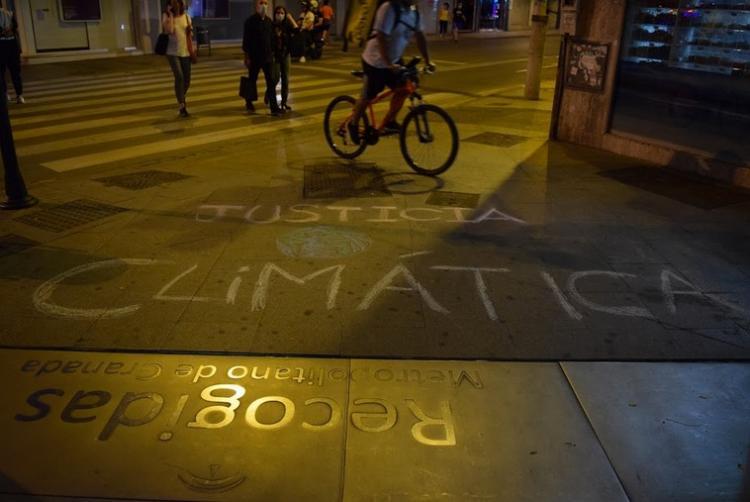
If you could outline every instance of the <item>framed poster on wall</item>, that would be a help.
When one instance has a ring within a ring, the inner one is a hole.
[[[61,21],[66,22],[94,22],[102,20],[102,14],[100,0],[59,0],[59,10]]]
[[[610,45],[578,39],[570,39],[565,70],[565,86],[591,92],[603,92],[606,76]]]

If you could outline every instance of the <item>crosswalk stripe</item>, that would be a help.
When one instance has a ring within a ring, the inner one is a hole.
[[[102,133],[96,133],[58,140],[17,147],[17,154],[24,156],[39,155],[74,148],[148,136],[164,132],[165,126],[174,126],[170,132],[183,131],[200,127],[221,125],[228,122],[247,119],[246,114],[214,117],[208,116],[200,116],[200,114],[218,110],[225,107],[226,103],[202,106],[192,109],[194,119],[188,122],[182,121],[174,121],[167,123],[145,125],[134,128]],[[312,101],[296,99],[309,96],[302,96],[303,93],[296,93],[291,95],[290,104],[294,106],[294,111],[303,111],[325,106],[333,99],[329,96]],[[355,90],[360,86],[351,86],[350,90]],[[240,113],[241,108],[237,107],[236,113]]]
[[[275,123],[267,125],[260,125],[256,124],[177,139],[167,140],[141,145],[136,148],[129,147],[109,150],[92,154],[44,163],[41,165],[57,172],[64,172],[68,171],[156,154],[186,149],[191,149],[208,144],[235,139],[246,138],[263,134],[277,133],[282,129],[292,129],[318,123],[322,120],[323,113],[297,119],[288,119],[283,123]]]
[[[14,131],[13,135],[16,142],[47,136],[77,132],[87,130],[95,130],[99,128],[130,124],[147,120],[153,120],[153,115],[147,115],[140,113],[136,113],[117,117],[110,117],[85,121],[40,127],[31,129]]]
[[[53,87],[46,89],[35,91],[26,91],[26,95],[34,98],[34,102],[36,102],[35,98],[50,97],[58,96],[62,98],[85,94],[92,91],[117,90],[129,90],[141,86],[152,84],[156,85],[159,84],[163,85],[172,83],[174,79],[171,73],[165,73],[151,78],[126,81],[109,82],[101,84],[80,85],[69,87]],[[210,79],[216,77],[233,77],[239,79],[240,76],[247,73],[234,70],[222,70],[197,74],[193,74],[191,80],[198,81]]]
[[[74,101],[68,100],[36,108],[25,108],[18,110],[14,110],[13,117],[21,117],[41,112],[46,113],[56,110],[113,103],[113,91],[109,91],[107,95]],[[230,78],[209,80],[206,84],[199,82],[195,85],[191,84],[190,90],[192,95],[199,93],[224,89],[234,89],[237,93],[239,88],[237,76]],[[171,86],[148,92],[143,92],[145,88],[139,89],[137,94],[127,95],[118,94],[116,101],[123,101],[127,99],[136,100],[144,100],[161,97],[174,97],[174,91]],[[310,87],[312,77],[297,77],[294,82],[295,88]],[[318,83],[333,83],[339,80],[330,79]]]
[[[153,125],[110,132],[83,136],[71,139],[57,140],[45,143],[41,143],[17,148],[17,154],[24,156],[40,155],[50,153],[92,145],[96,145],[152,136],[165,132],[165,123],[158,126]],[[182,121],[175,121],[170,123],[173,127],[168,133],[184,132],[194,129],[212,126],[226,125],[235,122],[248,120],[248,116],[238,110],[236,114],[216,117],[198,115],[219,107],[218,106],[198,108],[192,110],[194,119],[188,122]],[[325,98],[312,101],[303,101],[299,104],[295,101],[290,101],[295,112],[305,111],[327,106],[333,98],[326,96]]]
[[[23,140],[25,140],[86,130],[94,131],[99,128],[130,124],[140,122],[157,120],[163,116],[143,111],[143,112],[121,117],[104,118],[86,122],[79,122],[54,126],[47,126],[34,129],[24,130],[14,133],[15,139],[21,145],[17,148],[20,152],[23,147]],[[358,90],[361,86],[357,84],[350,84],[346,86],[329,87],[322,89],[314,89],[298,92],[293,89],[290,95],[290,104],[297,103],[302,98],[315,96],[322,93],[329,95],[333,92],[344,92]],[[228,101],[201,106],[191,107],[193,112],[207,112],[225,109]],[[262,95],[265,90],[262,86],[258,86],[258,94]],[[241,109],[241,101],[237,101],[237,110]]]
[[[324,113],[317,113],[307,117],[282,119],[266,126],[255,124],[188,136],[181,138],[158,141],[150,143],[113,149],[42,163],[43,166],[58,172],[63,172],[158,154],[230,140],[250,137],[268,133],[277,133],[281,130],[297,128],[315,124],[319,125],[322,121]],[[438,93],[430,96],[430,102],[444,106],[454,106],[470,100],[471,98],[451,93]]]
[[[79,110],[38,116],[26,117],[22,117],[13,121],[13,124],[23,126],[57,120],[65,120],[70,119],[85,120],[86,117],[93,115],[99,115],[105,113],[117,113],[121,112],[130,113],[146,110],[150,108],[163,107],[175,104],[175,98],[168,98],[149,101],[145,101],[139,104],[138,110],[134,110],[133,104],[126,104],[101,107],[95,109]],[[204,94],[188,99],[189,104],[217,99],[234,97],[240,99],[237,95],[239,90],[233,90]],[[326,92],[343,88],[348,89],[350,85],[320,89],[315,92]]]
[[[165,62],[159,62],[158,65],[146,70],[135,70],[131,72],[117,73],[109,73],[98,76],[93,75],[89,76],[71,77],[24,82],[24,86],[33,89],[60,86],[74,86],[83,83],[92,83],[116,81],[120,81],[131,78],[140,78],[151,75],[156,76],[163,73],[170,73],[169,65]],[[195,73],[215,71],[218,68],[230,69],[235,68],[240,69],[244,69],[243,63],[235,64],[226,64],[227,60],[210,64],[196,65],[192,68]]]
[[[49,136],[73,133],[77,132],[121,125],[122,126],[155,119],[163,118],[163,116],[150,113],[145,113],[145,111],[138,111],[127,115],[86,120],[87,121],[72,122],[61,124],[18,130],[14,131],[14,137],[17,142]],[[299,97],[295,91],[293,85],[291,97],[293,102],[295,102],[295,96]],[[227,102],[223,102],[217,105],[213,105],[217,108],[224,106]],[[360,88],[362,84],[357,84],[352,90]],[[261,94],[262,86],[259,86],[259,94]]]

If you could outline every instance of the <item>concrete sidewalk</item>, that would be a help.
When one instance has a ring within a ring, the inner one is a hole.
[[[81,63],[38,69],[29,83],[29,106],[11,108],[20,161],[41,207],[0,215],[0,284],[6,292],[0,324],[0,376],[4,403],[0,491],[26,501],[50,496],[188,500],[589,500],[740,500],[748,495],[748,358],[750,354],[750,195],[609,154],[547,141],[553,83],[547,80],[539,103],[521,99],[522,86],[496,75],[520,76],[524,66],[513,53],[495,61],[489,73],[484,58],[459,61],[446,42],[439,76],[424,81],[427,100],[444,108],[457,123],[462,144],[456,164],[440,178],[419,177],[407,169],[395,138],[384,138],[353,163],[334,158],[322,137],[322,114],[333,95],[357,93],[360,85],[346,74],[355,56],[332,56],[325,66],[296,67],[291,115],[243,114],[235,93],[241,63],[229,55],[196,66],[188,120],[175,120],[169,77],[143,57],[99,64],[108,70],[93,74]],[[235,419],[214,428],[230,403],[215,384],[243,394]]]

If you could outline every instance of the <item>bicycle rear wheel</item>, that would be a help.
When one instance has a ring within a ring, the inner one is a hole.
[[[359,144],[354,143],[350,136],[347,126],[351,117],[356,100],[349,96],[338,96],[328,106],[325,113],[324,122],[324,129],[326,140],[330,148],[339,156],[346,159],[354,159],[363,153],[367,146],[365,131],[368,129],[369,122],[365,112],[361,117],[359,125],[360,135],[360,140]]]
[[[433,176],[439,175],[451,167],[457,156],[459,144],[459,138],[457,129],[451,117],[441,108],[434,105],[424,104],[412,109],[405,118],[400,133],[400,145],[403,157],[412,169],[418,173]]]

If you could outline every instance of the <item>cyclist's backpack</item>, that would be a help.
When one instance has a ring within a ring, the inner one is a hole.
[[[401,23],[414,33],[420,25],[420,13],[418,8],[413,7],[416,12],[416,23],[413,27],[401,19],[402,13],[402,7],[399,1],[385,0],[379,0],[376,13],[384,3],[389,2],[395,10],[395,15],[393,24],[391,30],[391,32]],[[369,39],[375,38],[376,34],[374,30],[375,16],[373,16],[372,25],[370,30],[371,34],[368,38]]]

